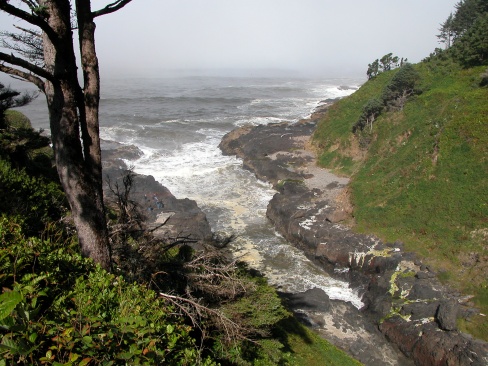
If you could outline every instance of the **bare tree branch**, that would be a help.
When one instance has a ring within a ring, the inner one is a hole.
[[[236,275],[238,259],[230,260],[220,251],[208,246],[203,250],[196,253],[194,257],[183,265],[187,273],[188,286],[194,290],[206,293],[206,297],[211,298],[228,299],[232,300],[250,290],[249,285],[243,281]]]
[[[40,39],[42,38],[40,34],[37,32],[33,30],[26,29],[16,25],[14,25],[14,27],[24,32]]]
[[[133,0],[119,0],[112,3],[97,11],[92,12],[92,14],[93,18],[107,14],[114,12],[122,8],[126,5],[132,1]]]
[[[27,22],[40,28],[46,33],[53,43],[56,41],[56,34],[54,31],[42,17],[36,14],[31,14],[25,11],[14,6],[9,4],[7,0],[0,0],[0,10],[2,10],[9,14],[26,21]],[[33,9],[30,5],[28,6]],[[36,4],[32,2],[34,5]]]
[[[43,81],[38,77],[34,75],[2,64],[0,64],[0,71],[15,77],[17,77],[30,82],[34,84],[43,92],[45,92],[45,85]]]
[[[178,309],[190,319],[194,327],[197,328],[205,335],[205,330],[200,326],[202,318],[207,317],[211,318],[217,327],[224,333],[226,342],[230,343],[237,340],[244,340],[252,342],[254,341],[248,337],[248,333],[252,333],[252,330],[244,327],[240,324],[233,321],[220,311],[201,304],[195,299],[182,297],[159,292],[159,296],[174,304]]]
[[[40,34],[33,30],[26,29],[19,27],[15,27],[22,31],[22,33],[4,32],[0,32],[1,46],[4,48],[14,51],[33,64],[40,67],[44,67],[43,48],[42,38]]]
[[[11,54],[11,55],[1,52],[0,53],[0,61],[3,61],[13,65],[18,66],[24,68],[42,78],[44,78],[54,82],[56,81],[53,75],[44,69],[25,60],[15,56]]]

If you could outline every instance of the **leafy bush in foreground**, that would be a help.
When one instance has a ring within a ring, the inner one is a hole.
[[[68,365],[157,364],[192,365],[201,363],[200,354],[190,334],[191,328],[183,323],[183,318],[173,316],[173,309],[154,293],[137,284],[129,284],[120,277],[107,273],[76,252],[76,245],[63,245],[24,236],[18,223],[3,216],[0,220],[0,264],[3,293],[0,297],[0,323],[1,335],[0,352],[3,358],[0,364],[61,364]]]
[[[244,337],[230,342],[225,332],[220,332],[209,317],[202,317],[196,328],[175,303],[137,283],[128,283],[123,277],[110,274],[79,254],[75,238],[63,242],[27,237],[22,233],[22,222],[5,216],[0,217],[0,281],[3,291],[0,297],[0,365],[28,364],[33,365],[159,365],[212,365],[218,362],[224,365],[305,365],[315,352],[320,352],[318,359],[328,357],[335,360],[331,365],[357,364],[352,359],[323,340],[314,338],[293,319],[281,304],[281,300],[263,278],[249,276],[244,270],[240,275],[249,281],[248,293],[213,310],[226,316],[250,332]],[[210,338],[202,338],[200,331],[209,332]]]

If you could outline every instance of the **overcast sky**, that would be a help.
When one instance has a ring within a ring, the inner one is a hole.
[[[301,75],[314,75],[332,77],[364,76],[369,63],[389,52],[417,63],[439,46],[436,36],[439,26],[450,14],[458,0],[239,0],[135,0],[116,13],[97,18],[96,40],[102,75],[135,76],[165,74],[168,70],[181,69],[225,71],[240,69],[273,69],[296,72]],[[0,17],[0,26],[13,23],[13,19],[2,13]],[[110,2],[106,0],[91,0],[94,10]]]

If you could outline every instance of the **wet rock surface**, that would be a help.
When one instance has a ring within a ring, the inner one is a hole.
[[[136,174],[131,192],[131,199],[136,202],[150,223],[155,227],[163,223],[166,223],[154,231],[155,235],[162,238],[174,239],[178,237],[187,237],[191,239],[206,241],[212,239],[212,231],[205,215],[194,200],[186,199],[177,199],[169,190],[154,179],[154,177]],[[104,196],[108,201],[115,200],[115,196],[110,188],[115,189],[116,185],[123,187],[122,179],[128,168],[125,159],[133,159],[143,155],[137,147],[122,145],[115,142],[102,142],[102,148],[103,171],[104,177]]]
[[[268,204],[267,215],[281,234],[291,243],[302,250],[312,260],[322,266],[332,274],[338,272],[347,277],[353,287],[362,289],[364,306],[360,314],[352,305],[341,303],[335,305],[316,291],[289,298],[291,304],[302,304],[301,316],[304,322],[318,329],[321,334],[367,365],[394,365],[414,363],[418,365],[488,365],[488,345],[456,330],[456,318],[474,312],[463,301],[459,295],[442,286],[433,272],[412,254],[403,252],[402,242],[384,243],[375,237],[355,233],[341,222],[349,215],[349,209],[339,202],[338,198],[348,181],[317,167],[315,155],[306,147],[318,119],[326,110],[326,105],[309,119],[300,121],[294,124],[282,123],[259,126],[245,126],[231,132],[223,138],[220,147],[224,154],[236,155],[242,159],[244,167],[254,172],[259,179],[270,181],[278,192]],[[401,350],[408,360],[396,350]]]
[[[413,365],[413,362],[401,354],[397,348],[389,344],[378,328],[350,303],[337,300],[331,300],[323,290],[315,288],[298,294],[282,294],[288,307],[294,310],[295,316],[306,325],[313,329],[323,337],[352,356],[366,365],[392,365],[404,366]]]

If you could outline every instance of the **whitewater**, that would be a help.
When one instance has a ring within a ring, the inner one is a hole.
[[[322,101],[349,95],[360,85],[361,80],[347,79],[318,79],[186,76],[144,79],[132,78],[102,80],[100,112],[101,138],[106,141],[115,141],[125,145],[136,145],[143,153],[142,157],[126,163],[137,173],[153,176],[177,197],[194,199],[205,213],[213,231],[237,235],[232,248],[237,256],[265,275],[271,284],[285,292],[296,293],[316,287],[324,290],[331,298],[350,302],[359,309],[362,303],[356,289],[351,289],[347,282],[334,279],[307,259],[303,254],[285,241],[274,229],[266,218],[266,207],[275,192],[268,183],[260,181],[251,173],[243,169],[241,161],[236,158],[222,155],[218,145],[225,134],[235,128],[247,124],[255,125],[286,121],[292,123],[308,116]],[[20,110],[31,119],[34,128],[49,131],[48,116],[44,99],[40,97]]]

